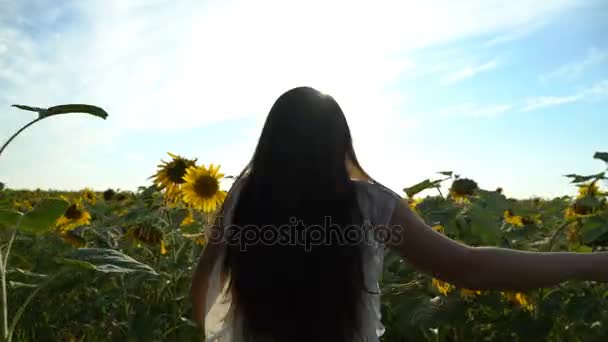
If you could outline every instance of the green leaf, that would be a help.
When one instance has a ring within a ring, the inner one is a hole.
[[[19,219],[23,214],[17,211],[12,210],[0,209],[0,228],[9,228],[14,227],[18,223]]]
[[[14,281],[9,281],[8,283],[9,287],[14,288],[37,288],[38,286],[38,284],[31,284]]]
[[[453,171],[442,171],[437,173],[440,173],[438,174],[444,175],[450,177],[452,177],[453,173]]]
[[[106,119],[108,115],[106,111],[99,107],[91,105],[83,104],[69,104],[65,105],[60,105],[48,108],[47,112],[48,116],[53,115],[63,114],[70,113],[83,113],[88,114],[102,118],[102,119]]]
[[[492,191],[479,190],[478,194],[481,204],[485,209],[490,211],[495,214],[502,215],[505,210],[509,208],[509,203],[507,199],[503,194]]]
[[[569,174],[564,176],[572,179],[571,183],[581,183],[586,182],[592,180],[605,179],[605,174],[604,172],[593,175],[583,176],[575,174]]]
[[[99,107],[91,105],[81,104],[71,104],[54,106],[47,109],[43,108],[27,106],[28,105],[19,105],[15,104],[12,106],[22,110],[38,112],[40,118],[44,118],[50,116],[62,114],[75,113],[83,113],[106,119],[108,115],[106,111]]]
[[[581,253],[589,253],[593,252],[593,248],[588,246],[581,245],[577,247],[575,251]]]
[[[39,273],[31,272],[32,271],[24,270],[19,268],[15,268],[13,269],[9,269],[8,272],[11,273],[17,273],[26,276],[38,278],[47,278],[48,276],[49,275]]]
[[[174,227],[179,227],[181,223],[189,213],[189,209],[174,209],[176,210],[171,210],[168,212],[171,222]]]
[[[159,275],[151,267],[136,260],[116,250],[104,248],[80,248],[67,256],[63,261],[67,264],[77,266],[88,269],[92,269],[104,273],[130,273],[141,272],[155,275]]]
[[[31,211],[25,214],[18,228],[26,233],[39,234],[46,232],[55,225],[56,220],[63,215],[69,206],[67,201],[60,199],[44,199]]]
[[[431,180],[427,179],[415,185],[408,188],[404,188],[403,190],[407,195],[410,198],[423,191],[430,188],[434,188],[438,186],[437,185],[441,183],[441,180],[429,181]]]
[[[608,163],[608,152],[596,152],[594,156],[595,159],[598,159],[603,161],[607,163]]]
[[[598,216],[594,216],[585,221],[580,231],[581,235],[581,241],[585,244],[589,244],[594,242],[598,240],[608,233],[608,224],[605,220]]]
[[[490,211],[475,203],[471,208],[469,212],[470,216],[470,224],[471,232],[477,240],[478,239],[482,244],[489,245],[496,245],[500,239],[500,229],[497,216],[493,215]]]

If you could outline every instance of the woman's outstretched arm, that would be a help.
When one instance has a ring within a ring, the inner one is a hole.
[[[391,220],[393,234],[397,234],[398,239],[393,239],[391,245],[413,266],[440,279],[465,288],[483,290],[487,289],[508,290],[522,290],[552,286],[568,280],[591,280],[608,282],[608,253],[530,252],[492,247],[470,247],[457,242],[435,231],[426,224],[410,209],[405,201],[400,201]]]

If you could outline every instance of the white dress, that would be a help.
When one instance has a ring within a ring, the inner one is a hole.
[[[384,254],[384,244],[375,240],[372,236],[373,230],[365,230],[369,234],[366,241],[371,243],[365,243],[363,263],[365,284],[369,291],[377,294],[365,294],[361,314],[363,325],[361,329],[362,342],[377,342],[385,329],[381,322],[379,285],[378,281],[382,273]],[[220,289],[220,263],[224,255],[220,255],[215,265],[210,279],[209,290],[207,294],[207,308],[208,312],[205,323],[206,341],[221,342],[242,342],[241,325],[234,317],[230,304],[230,294],[224,289]],[[388,226],[393,211],[401,197],[390,190],[380,185],[356,180],[356,189],[360,208],[365,224],[370,227]],[[231,217],[238,195],[238,189],[236,184],[230,198],[226,199],[226,213],[224,217],[227,227],[231,224]]]

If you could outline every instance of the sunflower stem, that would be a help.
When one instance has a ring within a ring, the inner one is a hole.
[[[4,266],[4,257],[2,252],[0,249],[0,285],[2,305],[2,341],[6,341],[8,334],[8,317],[7,302],[6,273],[6,269]]]
[[[17,136],[26,129],[34,124],[39,121],[43,119],[43,117],[39,117],[28,123],[21,128],[14,134],[5,142],[0,150],[0,156],[2,153],[6,148],[16,137]]]
[[[555,242],[557,238],[563,231],[571,222],[572,221],[567,221],[561,225],[552,235],[550,238],[547,248],[547,251],[551,251]]]

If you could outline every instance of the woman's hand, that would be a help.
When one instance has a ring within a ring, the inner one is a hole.
[[[405,201],[400,201],[391,218],[392,233],[397,235],[398,239],[393,238],[391,247],[395,248],[401,255],[415,267],[440,279],[465,288],[476,289],[521,290],[552,286],[567,280],[587,280],[608,282],[608,253],[578,253],[556,252],[544,253],[523,251],[491,247],[470,247],[454,241],[432,229],[410,210]]]

